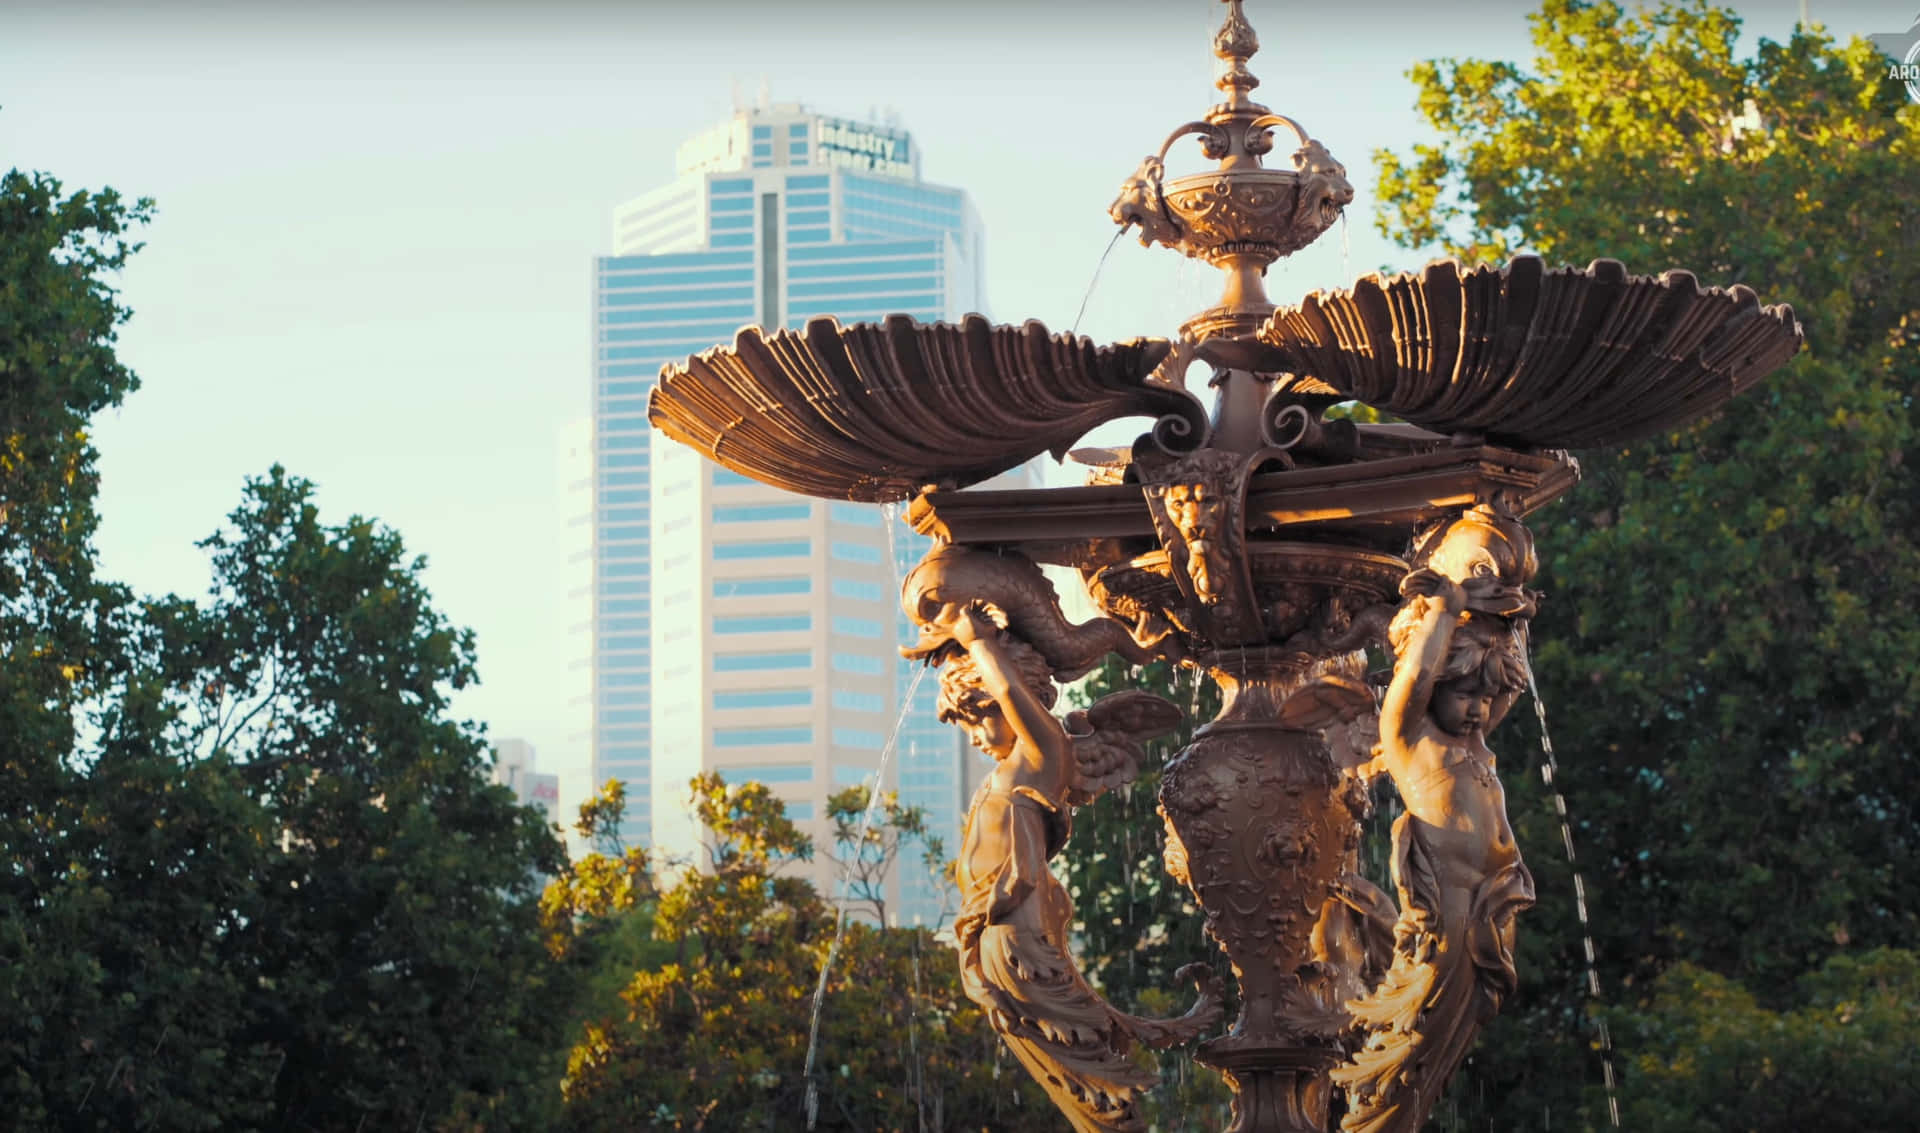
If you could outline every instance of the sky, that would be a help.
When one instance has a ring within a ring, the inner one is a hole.
[[[844,117],[894,113],[922,150],[924,179],[969,190],[987,227],[987,313],[997,321],[1072,326],[1100,341],[1172,333],[1219,293],[1213,271],[1123,239],[1087,291],[1114,230],[1105,208],[1141,158],[1215,100],[1209,42],[1223,10],[1218,0],[923,3],[591,2],[200,3],[12,0],[0,16],[0,166],[53,172],[71,188],[108,186],[158,202],[141,250],[119,283],[135,314],[119,346],[143,387],[99,421],[103,571],[145,593],[200,594],[209,582],[208,557],[194,546],[239,504],[244,481],[279,463],[316,483],[323,520],[368,514],[401,531],[443,613],[477,632],[481,683],[455,700],[457,714],[534,743],[571,809],[586,788],[587,636],[570,622],[559,431],[589,410],[592,258],[610,251],[612,208],[672,179],[675,146],[761,94]],[[1371,152],[1424,139],[1405,70],[1427,57],[1531,58],[1522,4],[1312,5],[1246,0],[1264,49],[1252,61],[1262,103],[1299,121],[1345,163],[1358,192],[1346,225],[1269,273],[1276,302],[1384,267],[1415,268],[1427,257],[1389,245],[1374,231]],[[1841,36],[1903,31],[1915,0],[1811,1],[1811,15]],[[1802,10],[1798,0],[1738,3],[1749,37],[1787,38]]]

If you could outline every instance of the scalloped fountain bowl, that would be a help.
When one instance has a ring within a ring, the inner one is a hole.
[[[802,332],[743,327],[731,347],[714,347],[664,371],[648,402],[651,425],[727,468],[783,489],[818,497],[873,502],[903,501],[930,487],[965,487],[1011,469],[1050,448],[1058,453],[1095,426],[1116,417],[1147,415],[1161,418],[1169,431],[1199,438],[1206,430],[1205,410],[1190,393],[1152,377],[1171,347],[1165,340],[1143,339],[1096,347],[1088,338],[1052,334],[1037,320],[1018,326],[995,325],[974,314],[955,324],[924,324],[896,314],[877,324],[842,325],[830,317],[810,320]]]
[[[1277,309],[1258,335],[1280,355],[1268,364],[1289,372],[1276,389],[1354,399],[1441,433],[1472,433],[1527,446],[1570,448],[1612,445],[1684,424],[1718,409],[1794,356],[1804,338],[1790,306],[1762,306],[1748,287],[1702,288],[1689,271],[1634,277],[1617,261],[1600,259],[1583,268],[1546,269],[1537,257],[1520,256],[1503,269],[1436,261],[1417,274],[1363,277],[1348,291],[1314,292],[1296,306]]]

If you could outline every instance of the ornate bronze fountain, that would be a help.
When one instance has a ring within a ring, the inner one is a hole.
[[[1111,209],[1115,221],[1226,273],[1223,299],[1165,339],[1102,346],[1028,325],[809,322],[801,333],[755,329],[663,373],[649,409],[655,427],[733,470],[790,490],[837,499],[911,502],[907,520],[938,544],[906,580],[902,602],[923,632],[909,654],[942,665],[942,710],[998,762],[970,809],[960,863],[964,905],[955,927],[968,992],[1077,1130],[1142,1129],[1136,1099],[1153,1081],[1128,1049],[1196,1040],[1219,1024],[1222,1001],[1205,964],[1190,965],[1200,999],[1178,1020],[1145,1019],[1116,1011],[1079,977],[1070,952],[1071,902],[1045,864],[1066,845],[1071,810],[1134,776],[1145,739],[1176,726],[1181,710],[1145,692],[1125,692],[1061,719],[1051,713],[1056,688],[1117,651],[1135,664],[1160,657],[1199,667],[1222,688],[1223,709],[1166,768],[1160,791],[1168,871],[1194,892],[1239,981],[1238,1017],[1198,1051],[1235,1089],[1235,1131],[1416,1130],[1513,982],[1513,918],[1534,900],[1485,738],[1522,691],[1535,555],[1523,518],[1574,486],[1579,472],[1567,448],[1616,444],[1706,415],[1791,358],[1802,341],[1790,308],[1762,307],[1748,288],[1703,289],[1684,271],[1633,277],[1614,261],[1552,270],[1525,256],[1499,269],[1436,261],[1417,275],[1371,276],[1278,310],[1264,296],[1264,269],[1325,233],[1354,195],[1341,165],[1293,122],[1251,101],[1256,40],[1237,0],[1214,42],[1225,99],[1142,162]],[[1157,420],[1128,450],[1075,450],[1091,472],[1084,488],[957,492],[1048,450],[1059,456],[1096,424],[1140,414]],[[1407,811],[1393,827],[1393,898],[1363,879],[1355,866],[1371,781],[1390,775]],[[1038,563],[1074,568],[1107,617],[1071,626]],[[1168,180],[1163,159],[1188,134],[1217,168]],[[1340,402],[1366,403],[1406,423],[1359,425],[1322,414]],[[1212,368],[1210,413],[1183,381],[1195,362]],[[1277,126],[1297,140],[1288,168],[1265,168]],[[1389,680],[1369,679],[1368,645],[1394,657]]]

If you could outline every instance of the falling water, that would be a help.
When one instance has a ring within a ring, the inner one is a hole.
[[[803,1071],[807,1083],[806,1102],[809,1131],[815,1128],[818,1105],[817,1084],[812,1073],[817,1053],[819,1030],[828,978],[844,936],[849,898],[851,874],[849,870],[842,873],[834,936],[820,973],[813,998],[808,1048]],[[914,697],[927,670],[919,667],[904,693],[900,709],[869,786],[869,799],[854,839],[855,854],[862,852],[876,812],[882,801],[881,787],[888,763],[898,744],[899,733],[912,708]]]
[[[919,1133],[928,1133],[924,1103],[924,1063],[918,1046],[917,1025],[917,1007],[921,992],[920,941],[921,919],[917,915],[914,919],[914,930],[912,946],[912,959],[913,995],[909,1005],[909,1027],[910,1047],[915,1066],[914,1085],[914,1094]]]
[[[1539,724],[1544,760],[1540,768],[1543,781],[1553,794],[1553,803],[1559,821],[1565,855],[1572,873],[1577,915],[1582,934],[1587,992],[1598,1008],[1601,992],[1596,965],[1596,958],[1582,874],[1578,866],[1565,797],[1557,784],[1557,762],[1548,731],[1545,706],[1539,692],[1532,665],[1530,643],[1524,626],[1521,631],[1522,658],[1525,666],[1528,685]],[[1620,1128],[1620,1119],[1610,1031],[1604,1017],[1596,1009],[1595,1016],[1603,1063],[1603,1071],[1611,1127]]]
[[[819,1100],[817,1084],[813,1071],[818,1051],[818,1040],[826,989],[831,969],[844,936],[851,878],[851,870],[842,873],[834,936],[821,969],[812,1001],[809,1040],[803,1071],[806,1082],[805,1104],[808,1130],[816,1129]],[[901,731],[914,706],[916,696],[928,669],[916,666],[914,675],[901,696],[900,707],[869,785],[869,799],[853,842],[856,854],[862,852],[876,812],[880,805],[887,767],[898,745]],[[899,504],[890,502],[882,506],[882,519],[888,542],[888,560],[897,576],[902,567],[896,532]]]
[[[1342,268],[1340,278],[1344,280],[1351,280],[1350,250],[1350,233],[1347,214],[1344,208],[1340,211]]]
[[[1105,263],[1122,236],[1130,230],[1131,224],[1123,226],[1117,230],[1097,263],[1070,332],[1077,335],[1078,328],[1097,285]]]

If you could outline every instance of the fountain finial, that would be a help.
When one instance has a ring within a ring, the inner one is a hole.
[[[1241,0],[1224,0],[1228,8],[1227,16],[1214,39],[1214,54],[1228,65],[1214,84],[1228,95],[1226,108],[1236,110],[1246,108],[1265,110],[1252,104],[1248,93],[1259,85],[1259,80],[1248,70],[1247,61],[1258,51],[1260,44],[1254,30],[1245,17]]]
[[[1180,126],[1132,175],[1109,210],[1116,223],[1138,227],[1142,244],[1159,243],[1220,268],[1227,278],[1221,302],[1183,326],[1183,336],[1196,340],[1219,336],[1250,337],[1272,312],[1261,281],[1268,266],[1322,236],[1355,195],[1342,167],[1293,120],[1252,101],[1250,93],[1260,82],[1246,66],[1260,44],[1239,0],[1224,0],[1228,14],[1213,39],[1213,52],[1225,65],[1215,84],[1228,96],[1199,119]],[[1204,157],[1218,163],[1215,169],[1168,179],[1164,163],[1173,144],[1187,135],[1197,136]],[[1298,139],[1288,164],[1268,169],[1261,160],[1274,150],[1274,127],[1282,127]]]

